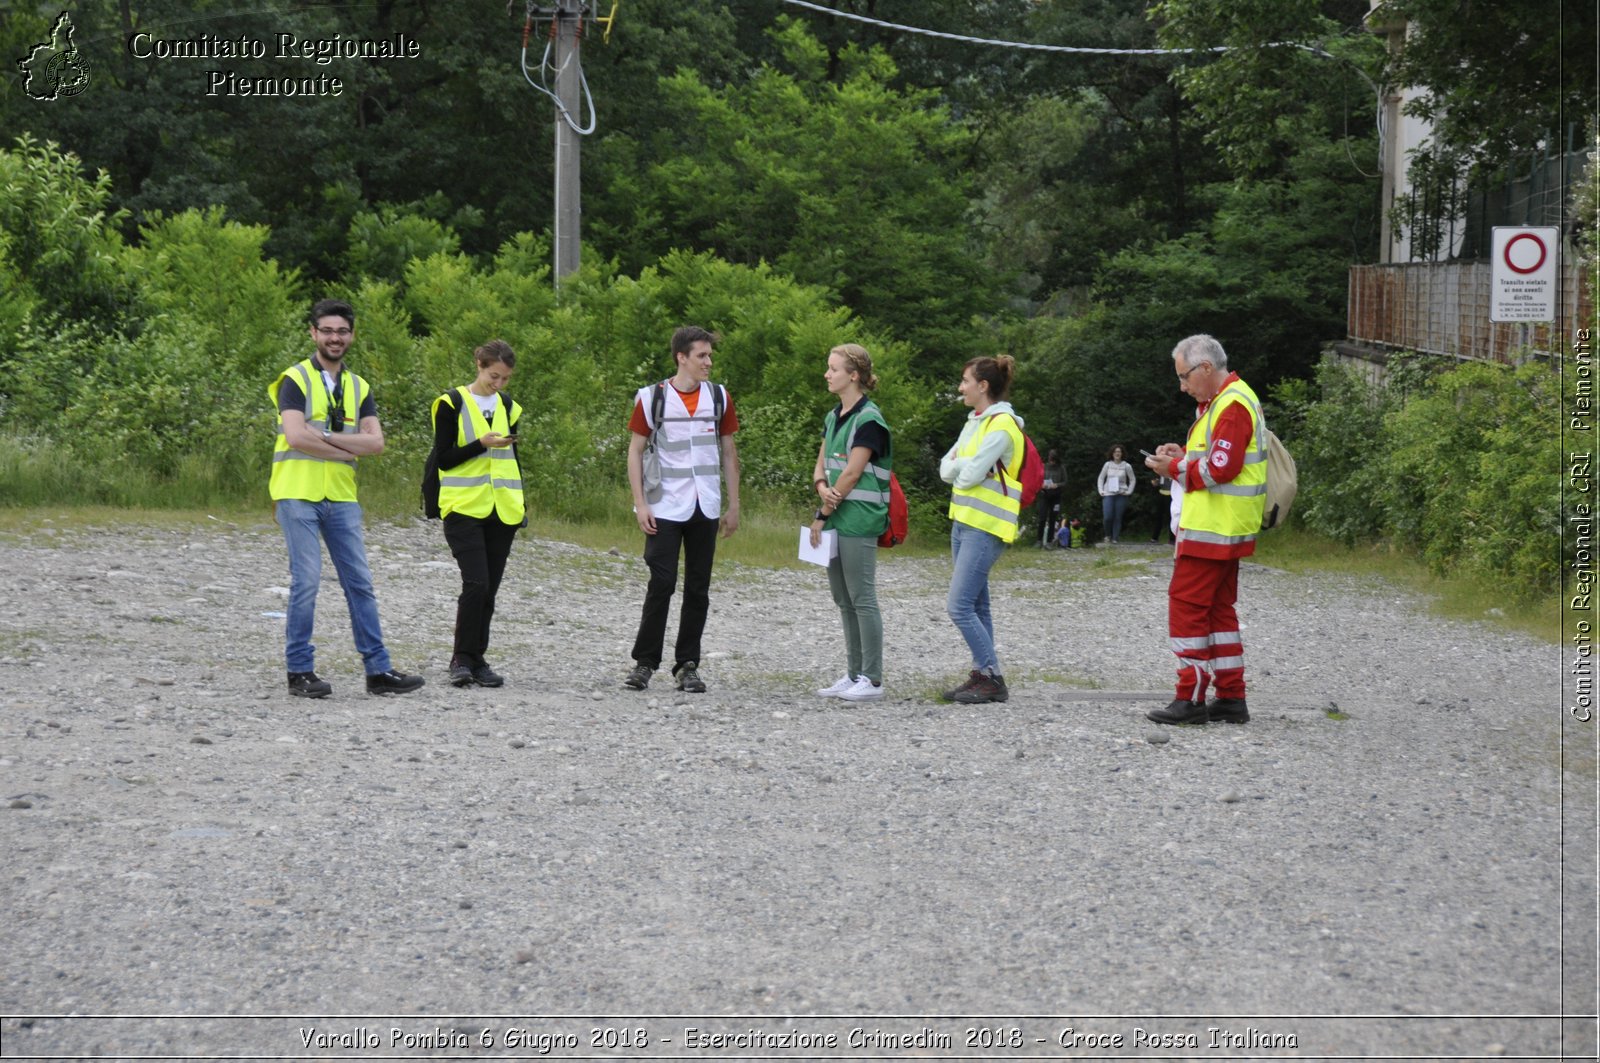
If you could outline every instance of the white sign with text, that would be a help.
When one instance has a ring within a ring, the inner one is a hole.
[[[1556,317],[1560,236],[1557,227],[1516,227],[1498,226],[1493,228],[1490,299],[1490,321],[1495,322],[1553,322]]]

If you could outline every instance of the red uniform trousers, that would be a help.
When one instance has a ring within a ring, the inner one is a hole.
[[[1245,698],[1243,650],[1235,607],[1239,566],[1239,558],[1215,559],[1180,555],[1175,562],[1169,589],[1169,633],[1173,650],[1178,658],[1176,698],[1203,702],[1209,678],[1214,681],[1214,693],[1221,698]]]

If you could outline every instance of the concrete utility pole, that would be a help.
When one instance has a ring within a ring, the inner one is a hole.
[[[580,135],[572,124],[580,120],[581,67],[579,28],[585,9],[585,0],[556,0],[554,64],[556,72],[555,92],[565,111],[557,110],[555,124],[554,186],[555,208],[553,257],[556,283],[578,270],[580,261]]]

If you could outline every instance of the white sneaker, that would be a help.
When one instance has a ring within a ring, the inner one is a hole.
[[[857,679],[852,687],[838,694],[839,698],[850,701],[866,701],[879,700],[884,697],[884,688],[880,685],[874,685],[866,676],[862,676]]]
[[[822,697],[842,697],[848,691],[854,688],[857,683],[857,678],[847,675],[842,677],[829,687],[816,690],[815,695]]]

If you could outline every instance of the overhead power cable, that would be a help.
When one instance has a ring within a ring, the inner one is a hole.
[[[1054,53],[1141,56],[1216,54],[1246,49],[1242,46],[1216,46],[1205,48],[1161,49],[1134,49],[1100,48],[1042,44],[969,36],[892,23],[802,0],[781,0],[785,4],[832,16],[909,34],[926,36],[966,43]],[[1362,71],[1356,64],[1341,60],[1354,69],[1373,90],[1377,98],[1376,122],[1379,141],[1379,156],[1381,161],[1387,131],[1383,106],[1383,89]],[[1320,45],[1286,41],[1266,43],[1255,47],[1266,48],[1286,47],[1302,50],[1322,59],[1339,59]],[[1367,175],[1356,166],[1357,171]]]
[[[785,4],[841,18],[901,32],[968,43],[1055,53],[1117,55],[1173,55],[1219,53],[1240,49],[1230,46],[1216,46],[1207,48],[1147,49],[1099,48],[1044,44],[975,37],[892,23],[800,0],[781,0]],[[1326,55],[1320,47],[1294,42],[1271,42],[1261,47],[1289,47],[1302,49],[1320,55]]]

